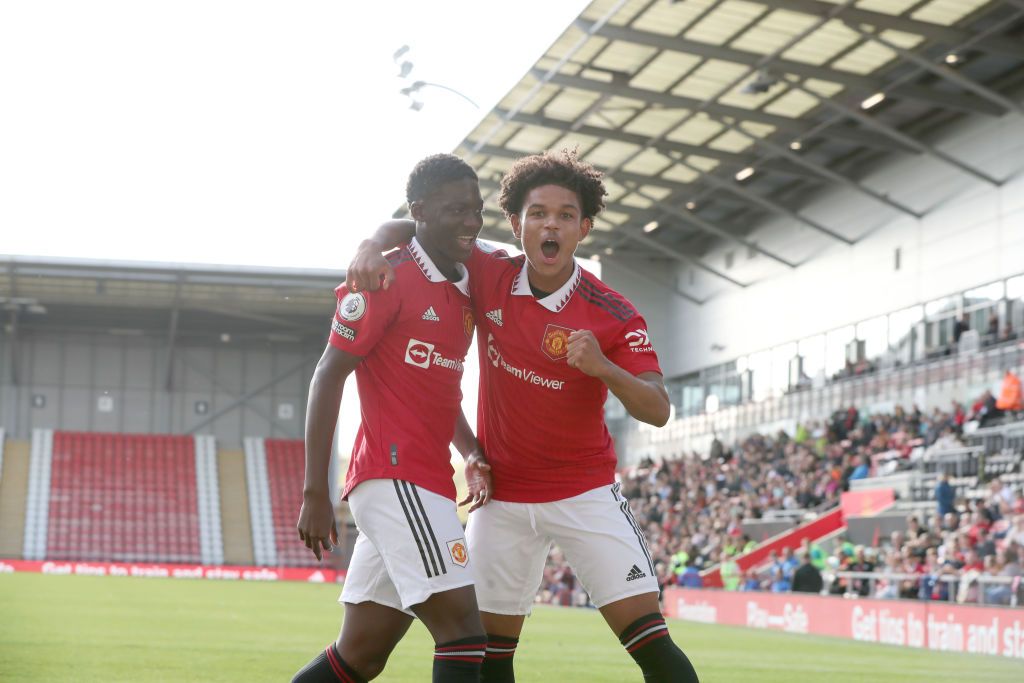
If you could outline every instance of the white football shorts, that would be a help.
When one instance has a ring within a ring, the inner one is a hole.
[[[369,601],[388,606],[414,616],[410,608],[425,601],[433,594],[474,584],[464,530],[457,515],[455,501],[405,481],[375,478],[358,484],[348,497],[351,512],[359,531],[339,602],[356,604]]]
[[[475,563],[477,600],[481,611],[507,615],[529,615],[542,580],[546,558],[552,542],[558,545],[594,604],[599,608],[627,597],[659,591],[652,560],[642,530],[634,519],[627,501],[619,494],[620,484],[596,488],[571,498],[546,503],[519,503],[492,501],[469,516],[467,535]]]

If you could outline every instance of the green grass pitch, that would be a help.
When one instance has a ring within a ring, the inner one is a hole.
[[[43,681],[106,682],[118,681],[179,682],[289,681],[292,675],[336,635],[342,615],[337,586],[290,583],[256,583],[18,574],[0,576],[0,680],[6,683]],[[811,681],[815,683],[928,681],[973,682],[1024,681],[1024,662],[974,655],[941,654],[833,639],[679,622],[671,623],[673,637],[691,657],[704,683],[751,681],[761,683]],[[540,607],[527,622],[516,659],[518,682],[640,682],[640,674],[596,611]],[[432,643],[426,631],[416,623],[393,655],[379,682],[429,683]]]

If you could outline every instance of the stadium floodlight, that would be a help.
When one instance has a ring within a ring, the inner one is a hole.
[[[654,220],[646,224],[643,228],[643,232],[650,233],[656,230],[659,226],[658,221]]]
[[[433,87],[446,90],[460,97],[471,104],[474,108],[479,109],[479,105],[462,92],[439,83],[417,80],[399,90],[400,94],[404,95],[412,100],[409,108],[417,112],[423,110],[424,102],[413,96],[426,87]],[[393,55],[393,61],[399,65],[398,77],[402,79],[408,79],[414,67],[414,63],[408,59],[399,62],[410,50],[409,45],[402,45]]]
[[[882,92],[878,92],[863,100],[860,105],[862,109],[867,110],[876,106],[886,99],[886,95]]]
[[[749,166],[736,173],[735,178],[738,181],[742,181],[747,179],[754,175],[755,171],[756,170],[752,167]]]
[[[696,202],[692,201],[687,201],[685,205],[686,209],[690,210],[691,211],[695,210],[697,206]]]
[[[794,151],[798,151],[802,149],[802,142],[799,140],[794,140],[789,145],[790,149]]]
[[[614,253],[614,248],[609,246],[604,249],[604,254],[607,255],[613,255]]]
[[[429,87],[438,88],[453,93],[469,103],[475,108],[479,109],[479,105],[466,95],[458,90],[442,84],[427,81],[417,80],[407,87],[400,89],[400,93],[411,98],[425,87]],[[417,111],[422,109],[423,105],[423,101],[413,101],[415,102],[409,107]]]
[[[399,65],[399,70],[398,77],[404,79],[408,77],[415,65],[410,60],[406,59],[400,62],[405,55],[409,52],[410,48],[408,44],[404,44],[397,50],[393,54],[393,60],[396,65]]]
[[[946,64],[953,65],[957,64],[962,61],[962,57],[956,53],[951,52],[945,56],[944,60]]]

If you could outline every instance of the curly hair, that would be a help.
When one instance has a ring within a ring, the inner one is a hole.
[[[477,174],[467,163],[455,155],[444,153],[429,156],[423,159],[416,164],[409,176],[406,187],[406,199],[409,204],[424,199],[439,189],[441,185],[453,181],[467,179],[478,180]]]
[[[515,161],[500,183],[499,205],[507,217],[521,211],[527,195],[532,190],[543,185],[558,185],[576,193],[581,204],[582,218],[593,218],[605,207],[603,196],[608,195],[602,180],[603,174],[591,165],[578,159],[577,150],[564,149],[559,152],[550,151],[521,158]]]

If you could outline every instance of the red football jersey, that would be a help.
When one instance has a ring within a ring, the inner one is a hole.
[[[608,391],[604,383],[566,364],[568,334],[581,328],[592,331],[608,359],[634,375],[646,372],[661,372],[656,354],[650,343],[645,322],[630,302],[576,264],[574,274],[561,289],[540,300],[533,296],[527,277],[525,256],[510,257],[504,252],[490,252],[480,242],[468,264],[472,273],[471,294],[479,327],[480,381],[477,433],[494,475],[494,499],[512,502],[545,502],[568,498],[614,481],[617,459],[611,437],[604,421],[604,405]]]
[[[350,294],[343,284],[335,290],[339,300],[330,335],[330,345],[364,358],[355,371],[361,407],[361,423],[354,443],[343,496],[347,496],[361,481],[380,478],[405,480],[454,500],[455,494],[449,447],[462,400],[461,383],[465,357],[473,335],[474,320],[468,295],[468,272],[457,284],[447,280],[416,241],[386,256],[395,271],[395,280],[388,290]]]

